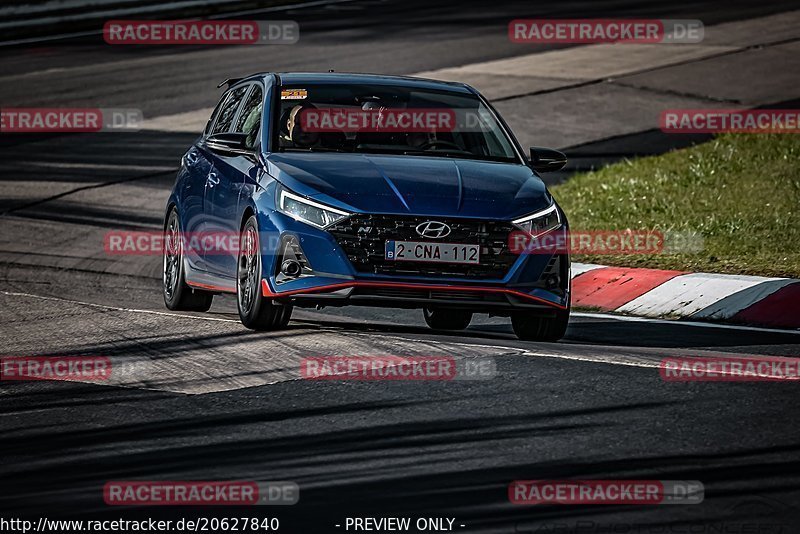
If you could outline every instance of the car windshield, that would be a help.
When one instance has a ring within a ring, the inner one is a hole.
[[[299,86],[281,86],[276,113],[278,124],[275,143],[278,151],[304,151],[399,154],[512,162],[518,162],[512,143],[488,107],[475,95],[410,87],[361,84],[343,85],[306,85]]]

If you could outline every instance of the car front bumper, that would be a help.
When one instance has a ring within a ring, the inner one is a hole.
[[[419,221],[429,218],[413,216],[361,215],[324,231],[272,211],[269,224],[278,233],[277,246],[263,253],[262,293],[264,297],[302,307],[357,305],[406,308],[449,308],[501,314],[516,310],[538,310],[547,315],[569,307],[570,263],[567,254],[514,254],[509,251],[508,234],[512,229],[508,223],[470,219],[442,219],[454,228],[453,242],[482,245],[481,264],[475,268],[443,263],[405,262],[401,267],[382,258],[386,239],[410,239],[409,233]],[[293,260],[299,255],[305,267],[301,276],[293,278],[280,275],[281,266],[288,255],[286,243],[291,243]]]

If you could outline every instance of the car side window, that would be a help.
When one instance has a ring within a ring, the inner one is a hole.
[[[230,129],[236,114],[236,111],[241,100],[244,96],[249,86],[244,86],[233,90],[228,98],[223,105],[219,113],[211,133],[214,134],[228,132]]]
[[[220,99],[209,118],[205,127],[204,132],[205,135],[210,135],[215,118],[218,116],[220,109],[227,99],[229,93],[225,93]]]
[[[253,88],[246,100],[239,115],[236,126],[234,131],[247,134],[246,145],[249,148],[253,148],[256,143],[260,129],[261,118],[263,109],[263,93],[260,85],[253,85]]]

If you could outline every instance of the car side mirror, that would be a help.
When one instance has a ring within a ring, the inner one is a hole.
[[[530,166],[535,170],[541,172],[551,172],[560,170],[567,164],[567,156],[563,153],[553,149],[541,147],[530,147]]]
[[[224,155],[253,154],[253,150],[247,147],[247,134],[243,133],[220,133],[209,136],[206,141],[206,144],[209,149],[217,153]]]

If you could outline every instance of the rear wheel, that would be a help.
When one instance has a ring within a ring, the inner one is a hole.
[[[271,299],[263,297],[261,291],[261,275],[262,271],[261,254],[256,217],[252,215],[245,224],[241,234],[237,270],[237,297],[239,316],[243,325],[250,329],[262,331],[278,329],[286,326],[290,319],[293,307],[289,305],[281,305],[273,304]]]
[[[562,338],[565,334],[568,324],[570,312],[569,308],[566,310],[557,312],[555,316],[546,317],[538,316],[533,312],[513,312],[511,316],[512,327],[515,333],[520,340],[531,341],[540,341],[555,342]]]
[[[472,316],[472,312],[457,310],[431,309],[426,308],[423,311],[425,321],[430,328],[441,330],[462,330],[467,328],[470,323]]]
[[[182,233],[180,227],[180,221],[177,210],[173,208],[168,216],[164,236],[163,266],[162,283],[164,300],[167,308],[176,311],[208,311],[212,305],[213,297],[212,293],[192,288],[187,285],[185,281]]]

